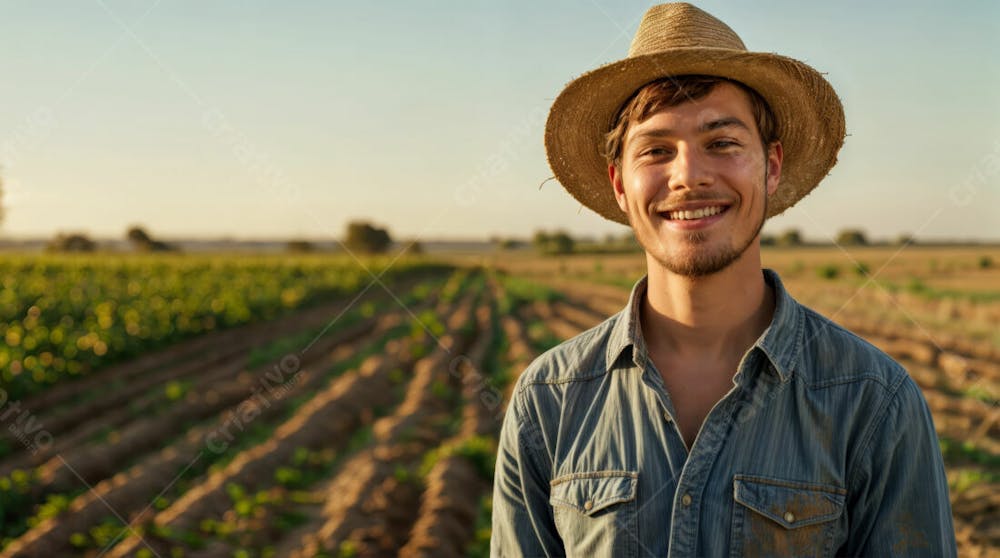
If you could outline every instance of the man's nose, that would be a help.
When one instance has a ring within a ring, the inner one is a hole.
[[[701,153],[696,147],[688,144],[679,144],[674,159],[671,163],[669,173],[668,187],[672,190],[696,188],[711,185],[711,174],[708,167],[708,162],[705,158],[705,154]]]

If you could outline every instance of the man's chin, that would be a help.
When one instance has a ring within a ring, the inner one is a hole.
[[[719,273],[735,263],[746,250],[738,251],[730,247],[708,247],[704,245],[705,239],[691,241],[691,246],[678,250],[676,244],[678,240],[674,239],[674,250],[666,250],[662,248],[651,250],[644,246],[648,255],[662,267],[674,274],[692,278],[705,277]]]

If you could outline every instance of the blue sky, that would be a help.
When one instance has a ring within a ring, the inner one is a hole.
[[[538,187],[550,175],[542,143],[542,128],[551,101],[572,77],[624,56],[647,2],[597,0],[572,2],[385,2],[121,0],[0,0],[0,77],[0,161],[7,184],[3,202],[7,212],[0,236],[50,235],[59,230],[85,230],[97,236],[121,236],[128,225],[142,222],[155,236],[338,237],[349,219],[366,218],[387,226],[398,237],[444,238],[529,235],[538,228],[564,228],[574,233],[601,236],[626,230],[580,207],[554,181]],[[800,2],[776,1],[707,1],[696,4],[733,26],[751,50],[775,52],[800,59],[825,73],[844,101],[849,136],[832,175],[810,196],[765,226],[766,233],[797,227],[809,238],[824,239],[847,227],[860,227],[876,238],[907,232],[926,238],[1000,238],[1000,63],[1000,2],[974,2]]]

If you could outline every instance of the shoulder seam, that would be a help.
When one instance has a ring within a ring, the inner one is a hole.
[[[550,379],[538,379],[529,377],[523,373],[519,376],[520,384],[517,389],[518,394],[522,392],[530,386],[535,385],[555,385],[580,381],[587,381],[608,373],[603,369],[604,363],[603,358],[598,358],[598,362],[589,371],[573,376],[562,376]],[[612,326],[607,325],[612,319],[608,318],[603,322],[594,326],[563,342],[547,350],[536,357],[535,363],[568,344],[585,346],[591,343],[595,336],[599,336]],[[527,371],[534,367],[529,366]]]
[[[895,382],[890,386],[880,383],[888,393],[883,400],[887,402],[879,416],[872,422],[863,438],[860,447],[860,451],[856,454],[854,462],[852,466],[848,468],[849,487],[853,491],[857,478],[857,470],[863,458],[869,451],[875,432],[881,428],[888,416],[892,407],[898,404],[898,398],[900,387],[909,376],[903,369],[903,372]]]
[[[525,390],[527,387],[537,385],[556,385],[577,382],[587,381],[606,375],[607,371],[596,370],[598,371],[592,371],[586,375],[581,375],[569,377],[556,378],[551,380],[526,380],[521,387],[521,391]]]
[[[513,407],[514,420],[518,434],[517,439],[518,446],[533,453],[536,459],[544,458],[549,459],[548,455],[535,445],[526,442],[521,434],[525,433],[530,436],[532,435],[531,430],[535,431],[540,438],[541,436],[541,425],[531,421],[526,410],[521,408],[525,405],[522,388],[513,395],[510,407]]]

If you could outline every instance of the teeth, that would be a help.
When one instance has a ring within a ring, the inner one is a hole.
[[[669,216],[671,220],[687,220],[698,219],[714,215],[722,212],[723,208],[722,206],[712,206],[693,210],[685,210],[669,212]]]

